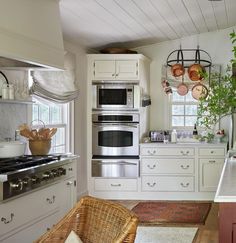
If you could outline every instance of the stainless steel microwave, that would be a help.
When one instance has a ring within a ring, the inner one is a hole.
[[[112,84],[93,84],[93,89],[92,93],[93,97],[93,103],[92,108],[95,110],[137,110],[139,109],[140,101],[140,89],[138,85],[132,84],[116,84],[110,83]]]

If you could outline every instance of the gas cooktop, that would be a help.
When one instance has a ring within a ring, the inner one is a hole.
[[[68,177],[72,169],[70,165],[70,158],[74,156],[56,155],[36,156],[28,155],[23,156],[4,159],[0,159],[0,201],[10,198],[15,196],[35,189],[43,186],[48,185],[57,181],[62,180]]]

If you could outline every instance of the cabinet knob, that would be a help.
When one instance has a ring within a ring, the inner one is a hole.
[[[149,150],[146,152],[150,155],[153,155],[157,152],[155,150],[151,151]]]
[[[109,184],[113,187],[120,187],[122,185],[120,184]]]
[[[188,165],[184,166],[186,165],[181,165],[181,168],[183,169],[187,169],[191,166]]]
[[[65,184],[69,186],[73,184],[73,182],[71,181],[69,181]]]
[[[56,196],[54,194],[53,196],[50,200],[50,198],[47,198],[46,200],[49,204],[53,204],[55,201]]]
[[[150,169],[154,169],[156,166],[156,164],[150,165],[148,163],[147,167]]]
[[[217,161],[213,160],[209,160],[209,163],[215,163]]]
[[[13,221],[14,214],[12,213],[10,214],[10,218],[8,221],[6,218],[2,217],[1,220],[4,224],[7,224]]]
[[[185,188],[187,188],[190,184],[189,183],[185,183],[184,185],[184,183],[180,183],[181,186]]]
[[[146,184],[150,187],[154,187],[156,184],[156,182],[152,183],[147,182],[149,183]]]
[[[112,76],[113,78],[115,75],[115,73],[113,73]]]

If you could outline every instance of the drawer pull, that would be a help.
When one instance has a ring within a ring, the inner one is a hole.
[[[189,153],[189,151],[183,152],[185,151],[180,151],[180,152],[183,156],[187,156]]]
[[[147,185],[150,187],[154,187],[156,184],[156,182],[152,183],[152,184],[148,182]]]
[[[71,168],[68,168],[69,171],[73,171],[73,168],[69,167]]]
[[[113,187],[120,187],[122,185],[120,184],[109,184]]]
[[[183,184],[185,183],[181,183],[180,185],[185,188],[187,188],[190,184],[189,183]]]
[[[215,163],[217,161],[213,160],[209,160],[209,163]]]
[[[181,168],[186,170],[187,169],[191,166],[188,165],[184,166],[185,165],[181,165]]]
[[[46,200],[49,204],[53,204],[55,201],[56,196],[53,195],[52,199],[48,198]]]
[[[209,152],[212,154],[215,152],[213,150]]]
[[[146,166],[150,169],[154,169],[156,166],[156,164],[152,165],[147,164],[149,165]]]
[[[8,221],[6,218],[2,217],[1,220],[4,224],[7,224],[13,221],[14,214],[12,213],[10,214],[10,218]]]
[[[115,73],[113,73],[112,76],[113,78],[115,75]]]
[[[153,155],[157,153],[156,152],[155,150],[153,151],[147,150],[149,151],[147,151],[149,155]]]

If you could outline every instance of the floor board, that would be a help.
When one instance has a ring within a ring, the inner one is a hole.
[[[217,243],[219,242],[218,235],[218,212],[219,208],[218,204],[214,203],[213,203],[210,211],[206,220],[205,225],[199,225],[198,227],[199,229],[193,242],[194,243]],[[125,200],[121,200],[123,201],[117,201],[129,209],[131,209],[140,201]]]

